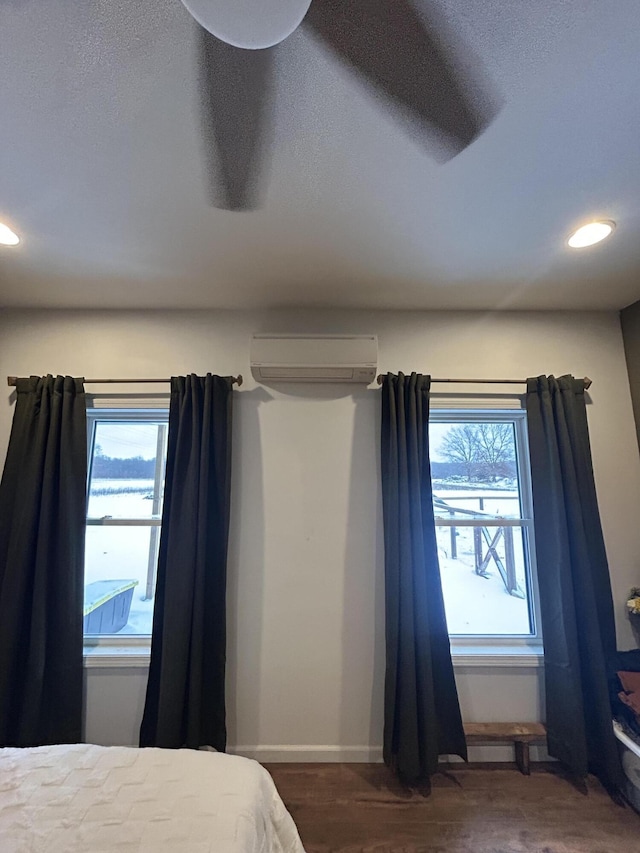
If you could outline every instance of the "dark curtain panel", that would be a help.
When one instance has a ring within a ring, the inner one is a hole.
[[[583,381],[566,375],[558,378],[541,376],[527,380],[526,402],[531,459],[537,565],[545,656],[546,708],[549,752],[580,778],[593,771],[610,791],[616,790],[620,777],[620,765],[611,723],[611,711],[608,693],[608,664],[616,652],[615,627],[610,579],[596,496],[589,439]]]
[[[87,440],[85,398],[82,379],[49,376],[18,379],[15,412],[0,491],[0,746],[30,746],[81,741],[83,658],[83,576],[86,499]]]
[[[466,746],[452,664],[438,561],[432,498],[428,431],[430,378],[413,373],[385,376],[382,389],[382,424],[381,447],[385,561],[386,616],[386,652],[384,762],[395,767],[401,780],[407,783],[426,782],[437,769],[439,754],[456,754],[466,759]]]
[[[227,544],[229,523],[232,392],[231,377],[205,376],[172,377],[165,489],[155,599],[150,667],[145,707],[139,745],[169,748],[211,746],[223,752],[226,744],[225,701],[226,622],[225,613]]]

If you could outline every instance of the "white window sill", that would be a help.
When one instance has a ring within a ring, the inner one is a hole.
[[[475,667],[492,668],[541,668],[544,664],[543,648],[538,646],[495,645],[472,645],[468,646],[452,645],[451,651],[454,668],[471,668]]]
[[[143,645],[139,644],[130,646],[124,645],[84,645],[84,668],[148,668],[150,657],[150,645]]]

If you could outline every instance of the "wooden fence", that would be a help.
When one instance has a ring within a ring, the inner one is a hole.
[[[527,598],[516,579],[513,525],[474,525],[474,566],[476,574],[485,578],[489,577],[488,569],[491,562],[494,562],[503,581],[506,591],[511,595],[522,599]],[[496,519],[483,511],[485,498],[481,496],[470,496],[463,499],[467,501],[472,498],[479,500],[479,511],[455,507],[440,498],[433,498],[434,509],[445,510],[451,519],[461,515],[474,519]],[[451,554],[452,559],[457,559],[457,526],[450,526]],[[504,539],[504,561],[498,551],[498,545]],[[508,497],[500,500],[517,498]]]

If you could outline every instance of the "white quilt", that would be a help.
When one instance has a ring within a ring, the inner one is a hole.
[[[80,744],[22,749],[0,748],[0,850],[7,853],[170,853],[304,853],[294,822],[282,802],[268,772],[253,760],[217,753],[187,750],[138,749]]]

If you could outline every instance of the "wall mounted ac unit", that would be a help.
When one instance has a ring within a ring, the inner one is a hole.
[[[259,334],[252,337],[250,361],[252,374],[257,381],[265,383],[290,381],[301,382],[318,382],[371,383],[375,379],[377,367],[377,337],[369,335],[304,335],[300,336]]]

